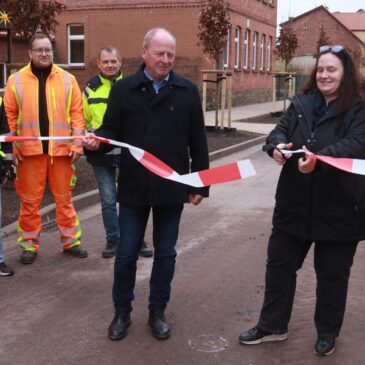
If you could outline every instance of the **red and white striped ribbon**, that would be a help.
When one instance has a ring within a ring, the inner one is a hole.
[[[338,158],[329,156],[317,155],[313,154],[317,159],[327,164],[337,168],[344,171],[356,174],[365,175],[365,160],[348,158]],[[292,150],[288,150],[282,149],[281,152],[285,154],[300,153],[307,153],[301,149],[290,151]]]
[[[102,142],[121,147],[128,148],[133,157],[151,172],[163,178],[171,180],[191,186],[196,187],[204,187],[232,181],[239,180],[256,175],[255,169],[249,160],[243,160],[228,164],[183,175],[179,174],[155,156],[150,153],[139,148],[128,144],[105,138],[94,136],[92,137]],[[0,142],[15,142],[37,140],[66,140],[80,138],[84,138],[84,136],[60,137],[37,137],[0,135]]]

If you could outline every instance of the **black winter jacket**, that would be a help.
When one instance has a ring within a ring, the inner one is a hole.
[[[3,100],[0,100],[0,134],[8,134],[9,132],[9,128],[5,111],[5,109]],[[4,153],[9,155],[12,154],[12,143],[8,142],[6,142],[0,144],[0,148]]]
[[[273,227],[302,239],[332,241],[361,240],[365,239],[365,176],[358,175],[345,172],[318,161],[314,171],[310,174],[302,174],[298,169],[298,159],[302,156],[295,154],[283,165],[276,192],[276,203],[273,216]],[[314,125],[313,114],[315,95],[310,93],[295,95],[290,106],[279,123],[267,138],[267,145],[275,146],[280,143],[293,143],[293,150],[300,149],[304,145],[311,151],[319,155],[348,158],[365,159],[365,109],[362,101],[354,101],[351,107],[341,114],[337,113],[338,107],[336,102],[330,104],[328,111]]]
[[[154,91],[151,81],[146,78],[143,71],[144,64],[135,75],[123,78],[112,87],[102,125],[95,133],[100,136],[121,141],[143,149],[153,154],[180,174],[185,174],[191,171],[197,171],[209,168],[209,159],[203,114],[199,95],[196,85],[171,71],[167,84],[160,89],[158,93]],[[175,182],[164,179],[152,173],[145,168],[127,151],[123,151],[121,155],[120,169],[118,185],[118,201],[123,204],[136,206],[151,205],[164,205],[179,204],[187,202],[189,193],[198,193],[204,196],[208,196],[209,188],[194,188]],[[102,149],[108,149],[107,145],[102,145]]]

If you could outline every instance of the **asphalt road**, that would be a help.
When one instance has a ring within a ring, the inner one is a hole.
[[[262,300],[267,241],[270,231],[274,194],[279,168],[261,151],[259,145],[216,161],[212,165],[218,165],[250,157],[256,169],[257,176],[241,181],[211,187],[211,197],[197,207],[186,206],[182,220],[178,247],[179,251],[171,301],[165,313],[172,326],[171,339],[159,341],[152,337],[147,322],[148,281],[152,260],[145,258],[139,260],[132,324],[127,337],[121,341],[112,342],[107,337],[107,328],[113,316],[111,293],[113,270],[113,261],[100,258],[105,239],[98,205],[79,213],[84,233],[83,244],[89,251],[89,257],[85,261],[62,256],[57,232],[44,232],[41,238],[41,249],[36,262],[29,266],[22,266],[18,260],[20,250],[15,247],[15,234],[5,238],[7,261],[16,271],[16,276],[0,279],[0,365],[92,365],[97,364],[140,365],[144,364],[155,365],[165,364],[180,365],[270,365],[363,364],[360,344],[364,344],[363,314],[365,285],[362,279],[365,273],[362,263],[365,252],[360,246],[355,262],[349,296],[349,303],[342,335],[332,356],[324,359],[314,356],[313,347],[316,336],[312,318],[314,309],[315,289],[311,253],[299,275],[297,293],[288,340],[282,343],[245,346],[238,344],[238,335],[256,323]],[[150,225],[146,237],[151,237]]]

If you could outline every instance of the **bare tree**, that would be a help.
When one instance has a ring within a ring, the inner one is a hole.
[[[317,54],[319,54],[319,48],[324,45],[328,45],[332,43],[331,42],[330,39],[325,30],[325,29],[321,23],[320,28],[320,30],[319,37],[317,41],[317,47],[316,45]]]
[[[280,30],[280,34],[277,40],[277,52],[278,56],[284,60],[285,70],[286,71],[289,63],[293,57],[298,46],[298,40],[295,32],[290,22],[288,22],[282,26]]]
[[[204,53],[207,54],[215,60],[217,69],[221,66],[222,54],[226,44],[226,38],[231,25],[229,11],[229,5],[228,1],[220,0],[207,0],[202,8],[199,19],[199,31],[198,36],[199,40],[198,45],[202,47]]]
[[[292,26],[290,21],[281,27],[279,36],[277,40],[277,47],[276,51],[278,55],[284,62],[284,68],[286,73],[289,64],[293,57],[298,46],[298,40],[295,32]],[[290,78],[285,77],[284,100],[284,112],[286,108],[286,100],[288,96],[289,88],[289,82]]]
[[[224,0],[208,0],[203,4],[199,19],[198,46],[202,47],[204,54],[208,55],[215,60],[215,65],[217,70],[223,67],[222,62],[222,57],[227,41],[227,36],[231,25],[229,11],[229,2]],[[221,80],[221,76],[217,72],[215,83],[216,83],[215,98],[215,127],[218,128],[219,91],[219,83]]]

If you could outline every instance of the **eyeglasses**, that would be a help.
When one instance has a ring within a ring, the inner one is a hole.
[[[332,45],[334,46],[328,45],[324,45],[319,48],[320,55],[321,54],[328,52],[338,53],[344,50],[344,47],[341,45]]]
[[[50,54],[52,53],[52,49],[48,48],[35,48],[37,49],[32,49],[33,53],[34,51],[35,53],[40,55],[44,53],[46,54]]]

